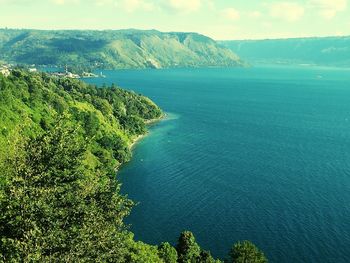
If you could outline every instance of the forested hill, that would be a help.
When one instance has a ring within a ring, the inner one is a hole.
[[[252,64],[262,63],[275,64],[310,64],[324,66],[329,66],[350,67],[350,36],[348,37],[332,37],[310,38],[275,39],[265,40],[253,40],[231,41],[220,41],[220,43],[240,55],[241,58]]]
[[[130,159],[130,144],[138,136],[146,132],[145,122],[162,117],[162,111],[148,98],[116,87],[100,88],[72,79],[52,77],[42,73],[31,73],[14,69],[8,77],[0,76],[0,262],[108,262],[131,263],[221,263],[198,245],[192,233],[187,231],[181,234],[175,247],[166,242],[157,246],[134,240],[133,235],[124,223],[124,219],[130,212],[133,202],[120,193],[120,186],[115,174],[115,168]],[[229,255],[229,262],[238,263],[248,262],[255,263],[267,263],[265,255],[250,242],[246,241],[233,245]]]
[[[116,30],[102,31],[60,30],[56,31],[0,29],[0,60],[10,63],[20,63],[42,65],[67,65],[75,67],[80,66],[109,69],[132,68],[156,68],[179,67],[222,67],[239,66],[243,64],[239,57],[230,50],[220,45],[208,37],[194,33],[164,33],[153,30],[146,31],[138,30]]]
[[[136,137],[146,132],[145,122],[161,117],[161,111],[152,101],[145,97],[132,92],[121,89],[115,86],[108,88],[98,88],[80,81],[67,78],[52,77],[42,73],[30,73],[15,69],[8,78],[0,76],[1,83],[0,96],[0,139],[15,127],[26,122],[24,133],[31,136],[50,128],[57,119],[69,114],[67,121],[76,126],[81,126],[81,135],[92,141],[89,150],[89,163],[115,163],[115,167],[128,160],[130,156],[129,146]]]

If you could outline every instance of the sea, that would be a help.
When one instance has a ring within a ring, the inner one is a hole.
[[[132,160],[119,171],[117,178],[122,184],[122,192],[137,203],[127,221],[136,238],[154,245],[166,241],[175,245],[180,233],[185,230],[191,230],[203,249],[210,250],[213,256],[224,259],[235,242],[245,240],[253,241],[265,254],[270,262],[327,262],[350,263],[350,69],[297,66],[271,66],[246,68],[224,68],[102,71],[106,78],[86,79],[87,82],[99,85],[114,83],[124,88],[150,97],[167,115],[163,121],[149,127],[149,134],[134,147]]]

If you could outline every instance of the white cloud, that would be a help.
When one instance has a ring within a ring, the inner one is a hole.
[[[222,13],[225,18],[231,20],[238,20],[240,18],[240,14],[239,11],[238,11],[234,8],[228,8],[223,10],[222,9]]]
[[[166,5],[172,9],[174,11],[187,13],[192,12],[199,10],[202,5],[202,0],[167,0],[166,3]]]
[[[141,0],[124,0],[116,2],[116,5],[121,7],[128,12],[133,12],[137,10],[150,11],[154,10],[155,6],[152,2]]]
[[[209,9],[210,10],[215,10],[216,7],[215,6],[214,0],[206,0],[205,3],[208,7]]]
[[[205,7],[211,10],[215,8],[214,1],[212,0],[83,0],[64,0],[51,0],[51,2],[55,4],[60,5],[75,3],[81,2],[85,4],[93,4],[100,7],[105,6],[115,6],[124,10],[127,12],[143,11],[147,11],[160,10],[173,12],[180,13],[191,13],[199,10],[200,8]],[[11,1],[9,0],[0,0],[0,1]],[[18,1],[26,1],[24,0],[15,0]]]
[[[65,0],[53,0],[54,3],[58,5],[62,5],[65,4]]]
[[[251,11],[253,12],[249,12],[248,15],[250,18],[255,18],[256,19],[262,17],[262,13],[258,11]]]
[[[347,35],[343,32],[345,31],[338,30],[340,31],[336,31],[335,34],[337,36],[343,36]],[[341,50],[345,48],[340,48],[337,50]],[[346,46],[345,50],[348,51],[348,49]]]
[[[29,0],[0,0],[0,4],[6,4],[19,5],[28,4],[32,4],[33,2]]]
[[[271,29],[273,26],[273,24],[269,22],[264,22],[260,25],[264,28],[267,29]]]
[[[112,4],[115,2],[112,0],[95,0],[95,5],[100,6],[104,6],[108,4]]]
[[[293,22],[297,21],[304,15],[305,11],[304,7],[296,3],[290,2],[278,2],[280,3],[275,3],[270,5],[269,8],[270,8],[269,12],[271,17],[280,19],[285,20],[289,22]]]
[[[80,0],[52,0],[53,3],[57,5],[73,4],[77,4],[80,3]]]
[[[319,15],[326,19],[331,19],[336,16],[337,13],[346,10],[347,6],[347,0],[310,0],[311,7],[318,10]]]

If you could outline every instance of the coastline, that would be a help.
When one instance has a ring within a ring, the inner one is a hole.
[[[147,126],[148,126],[159,122],[163,120],[168,116],[166,115],[168,114],[164,113],[158,118],[147,120],[145,120],[146,127]],[[149,132],[147,131],[146,133],[138,136],[134,139],[132,141],[129,147],[129,148],[131,151],[134,147],[135,149],[136,144],[140,141],[145,137],[147,136]]]

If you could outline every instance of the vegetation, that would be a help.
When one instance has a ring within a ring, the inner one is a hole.
[[[62,66],[67,64],[73,67],[75,72],[87,71],[92,68],[116,69],[123,68],[151,68],[184,67],[223,66],[238,66],[242,64],[238,56],[228,49],[218,45],[213,39],[194,33],[163,33],[154,30],[148,31],[133,30],[103,31],[56,31],[22,30],[0,29],[0,59],[8,62],[43,65],[57,65]]]
[[[219,43],[235,52],[239,54],[241,58],[250,63],[279,64],[307,64],[325,66],[350,67],[350,36],[346,37],[336,37],[304,38],[280,39],[254,40],[221,41]]]
[[[163,242],[158,248],[158,254],[161,259],[166,263],[177,263],[178,261],[178,255],[176,249],[167,242]]]
[[[253,244],[249,241],[242,241],[244,242],[239,242],[235,244],[232,248],[230,252],[230,258],[231,258],[230,262],[237,263],[245,263],[249,262],[262,263],[267,263],[267,260],[263,253]]]
[[[111,174],[97,167],[93,172],[84,165],[84,159],[87,146],[79,135],[80,130],[69,126],[65,128],[65,121],[57,124],[55,128],[36,137],[9,147],[13,149],[3,163],[2,176],[5,181],[1,193],[0,212],[1,210],[0,227],[1,239],[0,248],[4,262],[50,262],[54,261],[71,262],[77,262],[81,259],[108,261],[122,258],[127,256],[127,247],[131,236],[126,232],[122,222],[123,217],[128,214],[132,204],[130,200],[119,194],[119,187]]]
[[[26,136],[33,137],[39,132],[53,127],[54,120],[65,113],[69,115],[68,121],[75,126],[81,126],[81,137],[89,141],[87,152],[86,163],[90,166],[96,166],[107,165],[115,168],[130,159],[131,154],[129,146],[136,137],[146,133],[146,126],[144,122],[161,117],[161,110],[151,101],[147,98],[128,91],[123,90],[114,86],[110,88],[100,88],[67,78],[53,78],[43,74],[29,74],[23,71],[15,70],[8,78],[0,77],[1,92],[0,103],[0,111],[4,114],[0,114],[1,132],[5,135],[23,121],[28,122],[22,133]],[[0,136],[0,140],[6,136]]]
[[[185,231],[180,235],[176,249],[177,249],[178,257],[178,262],[181,263],[194,263],[199,262],[208,263],[212,263],[221,262],[218,260],[214,260],[210,253],[201,249],[199,245],[197,243],[193,234],[194,233],[188,232],[190,231]]]
[[[130,158],[130,145],[134,138],[146,132],[145,122],[162,116],[161,110],[150,100],[140,95],[114,87],[106,88],[99,88],[74,80],[63,78],[54,78],[42,73],[30,74],[21,70],[16,70],[8,77],[0,77],[0,262],[126,262],[173,263],[222,262],[215,259],[198,245],[193,234],[187,231],[181,234],[176,248],[166,242],[156,247],[133,239],[133,235],[123,221],[133,207],[133,202],[120,193],[120,186],[115,176],[115,169]],[[232,262],[243,262],[260,263],[265,256],[253,246],[239,243],[231,251]]]

